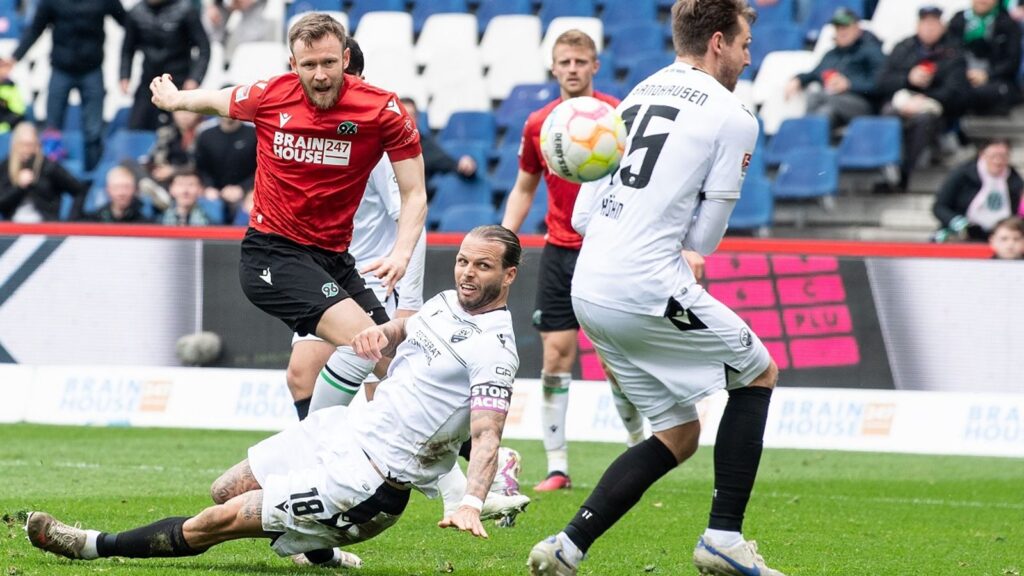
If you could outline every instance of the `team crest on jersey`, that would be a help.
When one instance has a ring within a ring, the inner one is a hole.
[[[472,330],[468,328],[463,328],[453,334],[449,340],[453,343],[458,343],[463,341],[469,338],[472,334]]]
[[[353,135],[357,134],[358,130],[358,125],[351,121],[343,121],[337,128],[337,134],[342,135]]]
[[[339,295],[339,289],[336,283],[332,282],[324,283],[321,289],[322,293],[324,294],[326,298],[330,298]]]
[[[745,348],[750,348],[753,342],[753,338],[752,335],[748,329],[743,328],[740,333],[740,344]]]

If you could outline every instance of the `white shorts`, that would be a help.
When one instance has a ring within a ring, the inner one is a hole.
[[[771,361],[769,353],[761,341],[734,312],[705,291],[688,310],[676,309],[673,318],[636,314],[608,308],[573,297],[573,307],[582,328],[617,379],[623,393],[651,422],[653,431],[664,430],[697,419],[696,402],[718,390],[745,387],[767,368]]]
[[[367,282],[367,287],[372,289],[378,300],[382,303],[388,318],[393,319],[397,310],[397,293],[393,291],[391,295],[386,297],[386,292],[383,286],[379,283],[373,283]],[[301,341],[324,341],[313,333],[301,336],[297,333],[293,333],[292,346]]]
[[[281,556],[351,544],[373,538],[397,522],[408,501],[410,493],[387,484],[371,464],[367,456],[353,439],[353,431],[348,423],[347,407],[336,406],[311,413],[308,418],[261,442],[248,450],[250,468],[263,490],[262,523],[264,531],[281,534],[271,542],[271,547]]]

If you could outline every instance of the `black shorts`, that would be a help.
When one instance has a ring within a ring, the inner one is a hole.
[[[542,252],[539,270],[535,309],[532,319],[533,325],[541,332],[546,332],[578,329],[579,325],[574,313],[571,300],[571,287],[574,271],[579,253],[576,249],[566,248],[546,243]]]
[[[372,290],[368,289],[355,267],[355,259],[347,252],[334,252],[316,247],[299,244],[278,235],[264,233],[249,228],[242,242],[239,273],[242,290],[252,303],[265,312],[283,321],[293,331],[301,335],[312,334],[325,311],[338,302],[350,297],[380,325],[388,320],[387,314]]]

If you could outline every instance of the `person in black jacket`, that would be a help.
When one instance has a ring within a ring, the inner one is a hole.
[[[968,63],[968,79],[971,85],[970,96],[970,111],[974,113],[1004,115],[1009,113],[1011,107],[1021,100],[1021,92],[1017,81],[1022,55],[1022,32],[1019,24],[998,4],[998,0],[972,0],[971,7],[954,15],[949,23],[949,34],[960,41],[966,52]]]
[[[9,156],[3,160],[0,169],[0,217],[17,222],[57,221],[60,216],[61,194],[65,192],[71,194],[74,200],[70,216],[74,220],[81,214],[81,210],[88,187],[74,178],[59,164],[48,159],[43,155],[38,134],[33,124],[22,121],[13,131]]]
[[[170,73],[176,86],[186,89],[196,89],[204,78],[210,58],[210,43],[201,22],[199,12],[190,0],[145,0],[138,3],[129,13],[125,27],[126,33],[122,47],[120,73],[122,91],[127,95],[134,55],[137,50],[142,50],[144,57],[142,75],[143,80],[136,90],[128,128],[139,130],[154,130],[170,121],[169,116],[163,113],[152,104],[148,79]],[[198,55],[193,59],[192,53],[195,47]]]
[[[787,98],[794,96],[812,83],[820,83],[822,90],[809,93],[807,99],[807,114],[827,115],[832,129],[846,125],[855,117],[874,113],[873,100],[875,93],[875,79],[884,59],[881,42],[872,34],[861,29],[859,25],[859,17],[849,8],[841,7],[835,11],[830,21],[835,27],[835,47],[827,52],[812,71],[798,75],[791,79],[785,90]]]
[[[49,83],[46,108],[46,127],[62,130],[67,107],[68,95],[73,88],[78,90],[81,98],[82,131],[85,147],[84,169],[90,170],[96,166],[102,154],[104,85],[102,72],[103,50],[105,39],[104,18],[109,15],[123,26],[126,19],[126,13],[119,0],[40,0],[31,23],[23,32],[20,42],[12,57],[14,61],[21,60],[38,38],[49,26],[52,30],[51,75]]]
[[[137,182],[135,175],[129,168],[122,166],[115,166],[108,171],[106,177],[106,191],[109,201],[93,213],[86,215],[85,220],[106,223],[149,223],[153,221],[145,213],[144,206],[138,195]]]
[[[220,198],[224,202],[226,211],[223,219],[229,223],[235,219],[247,191],[253,187],[256,168],[256,148],[257,142],[255,128],[238,120],[227,118],[220,118],[217,125],[208,128],[197,136],[194,155],[196,168],[203,182],[206,197],[210,199]]]
[[[905,190],[914,169],[925,150],[936,145],[941,134],[961,117],[965,110],[970,89],[966,74],[966,61],[958,42],[950,38],[941,19],[942,9],[937,7],[924,7],[919,10],[919,17],[916,34],[898,43],[885,61],[877,81],[878,93],[884,103],[882,109],[883,113],[897,115],[901,118],[904,130],[902,163],[900,169],[900,188]]]
[[[978,241],[985,241],[998,222],[1012,215],[1021,202],[1024,180],[1010,164],[1010,146],[1007,139],[994,139],[980,144],[978,157],[959,166],[948,175],[937,194],[933,207],[933,213],[943,226],[932,238],[939,242],[956,239]]]

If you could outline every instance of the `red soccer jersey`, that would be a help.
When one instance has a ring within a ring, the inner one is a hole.
[[[548,170],[540,148],[540,130],[548,114],[563,100],[559,98],[529,115],[524,127],[519,160],[519,169],[532,174],[542,173],[548,188],[548,209],[545,219],[547,230],[546,241],[554,245],[579,250],[582,245],[582,237],[572,228],[571,221],[575,201],[581,185],[566,181]],[[595,91],[592,96],[615,107],[619,104],[619,100],[612,96]]]
[[[358,78],[346,74],[337,105],[327,111],[320,110],[308,101],[296,74],[289,73],[250,85],[236,87],[231,96],[230,117],[255,123],[257,137],[257,168],[255,178],[254,203],[249,225],[262,232],[277,234],[298,243],[340,252],[346,250],[351,240],[354,216],[372,170],[386,151],[393,162],[415,157],[421,154],[418,131],[394,94],[367,84]]]

